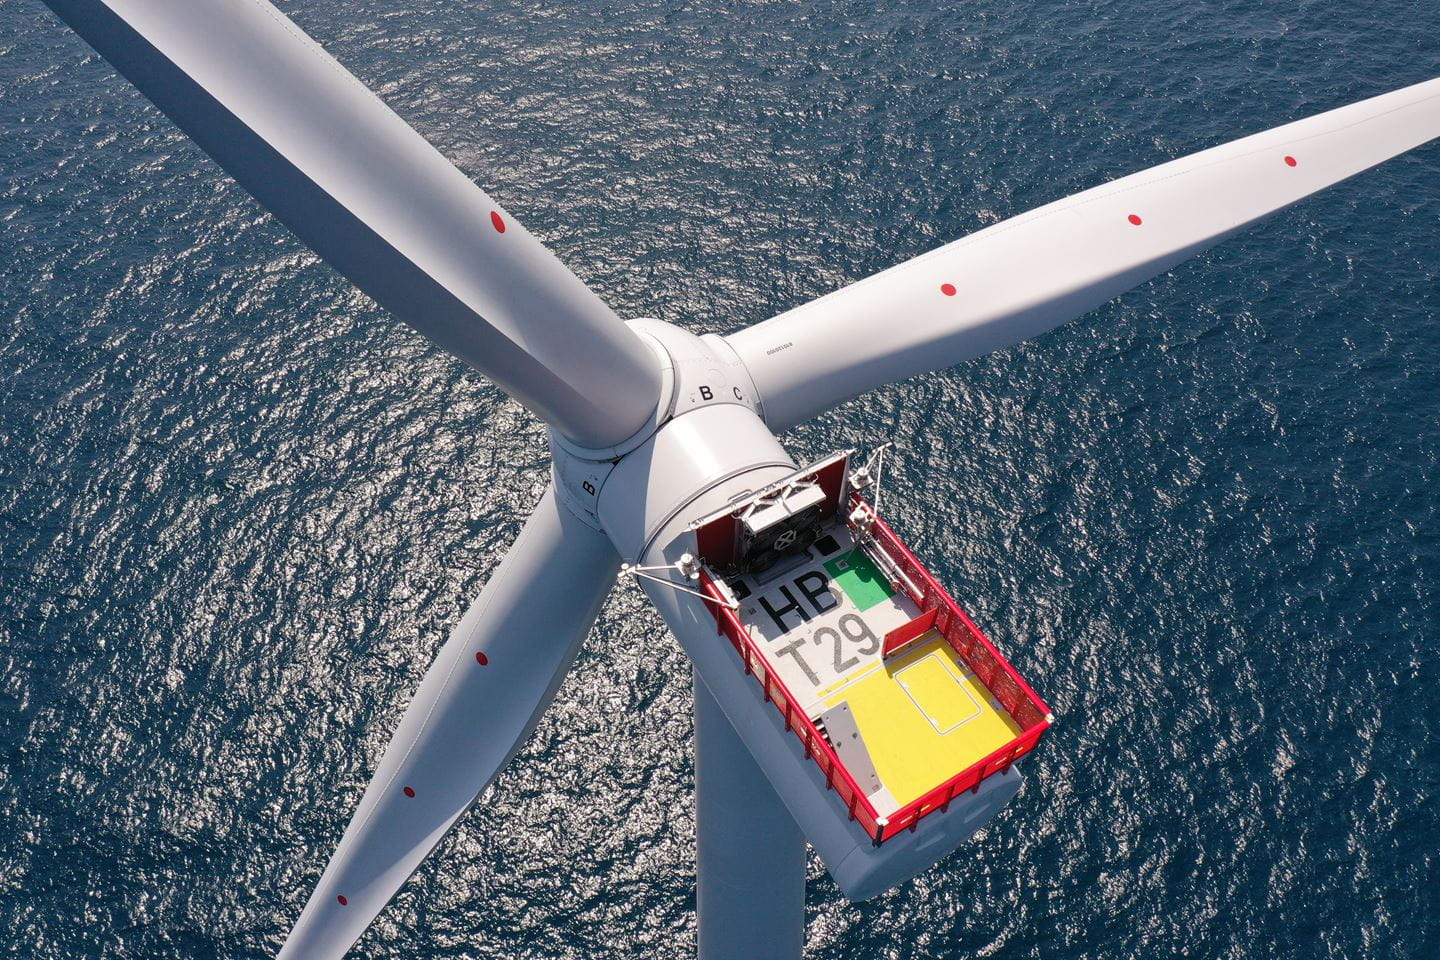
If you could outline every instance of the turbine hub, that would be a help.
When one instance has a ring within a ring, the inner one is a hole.
[[[619,444],[604,448],[582,448],[552,429],[550,435],[557,493],[565,506],[595,529],[602,529],[600,507],[601,493],[615,468],[629,458],[649,449],[648,458],[655,454],[654,438],[679,420],[700,411],[725,411],[707,415],[704,427],[693,425],[684,432],[691,443],[727,442],[713,433],[737,430],[764,438],[771,459],[779,445],[760,419],[762,411],[758,394],[743,363],[723,339],[713,334],[698,336],[669,323],[651,318],[639,318],[627,322],[654,353],[661,367],[661,394],[654,414],[643,428]],[[676,469],[683,472],[682,458],[677,458]],[[744,425],[719,426],[733,421]]]

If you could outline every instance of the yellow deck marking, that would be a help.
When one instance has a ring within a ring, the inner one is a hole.
[[[932,633],[907,652],[884,664],[884,668],[867,671],[825,698],[826,708],[847,700],[880,779],[900,806],[911,802],[1018,736],[1020,729],[1003,709],[991,707],[988,694],[937,631]]]
[[[938,734],[947,734],[981,715],[982,708],[966,685],[963,673],[958,675],[947,667],[941,653],[937,651],[920,659],[892,675],[895,682],[899,683]]]
[[[832,701],[828,698],[833,693],[837,693],[853,685],[883,667],[883,662],[877,658],[857,672],[852,672],[844,676],[839,680],[818,692],[817,699],[824,700],[827,706],[832,705],[839,700]]]

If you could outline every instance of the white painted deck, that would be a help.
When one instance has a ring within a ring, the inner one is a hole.
[[[908,622],[920,613],[918,607],[900,592],[862,610],[826,569],[826,563],[853,556],[854,542],[843,522],[826,530],[840,548],[828,555],[812,546],[805,557],[781,563],[760,576],[731,577],[730,584],[742,583],[751,593],[741,600],[738,612],[777,675],[812,719],[817,718],[828,693],[880,663],[881,641],[886,633]]]

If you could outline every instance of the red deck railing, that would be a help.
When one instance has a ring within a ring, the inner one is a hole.
[[[882,841],[904,829],[913,829],[920,819],[936,811],[944,811],[955,797],[967,789],[977,791],[985,778],[1008,770],[1011,764],[1034,749],[1050,725],[1051,715],[1048,707],[894,533],[881,519],[875,517],[871,533],[883,557],[900,573],[899,586],[923,612],[938,611],[934,625],[958,655],[1022,729],[1015,739],[888,817],[878,838]],[[852,495],[852,507],[864,501],[857,495]]]
[[[838,794],[848,813],[877,844],[906,829],[914,829],[922,817],[945,809],[963,790],[977,791],[985,778],[1008,770],[1011,764],[1034,749],[1050,724],[1050,710],[884,522],[876,518],[871,533],[885,560],[900,574],[899,585],[924,614],[937,609],[934,626],[1022,729],[1015,739],[889,816],[881,817],[782,681],[768,669],[764,657],[708,572],[702,568],[700,585],[719,632],[730,640],[745,668],[760,683],[766,700],[775,704],[787,727],[802,743],[807,757],[819,765],[828,787]],[[852,495],[852,506],[863,501],[856,495]]]
[[[700,587],[707,597],[706,605],[716,617],[718,633],[727,636],[744,664],[746,673],[755,676],[761,685],[766,700],[775,704],[785,722],[785,727],[801,741],[807,758],[814,760],[824,775],[827,787],[835,791],[845,806],[851,820],[858,821],[869,836],[879,843],[883,824],[873,806],[820,733],[781,680],[770,671],[751,637],[706,570],[701,569]]]

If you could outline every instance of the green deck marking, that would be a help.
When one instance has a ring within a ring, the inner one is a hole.
[[[863,612],[892,596],[894,591],[870,558],[863,551],[855,550],[824,563],[825,569],[859,610]]]

